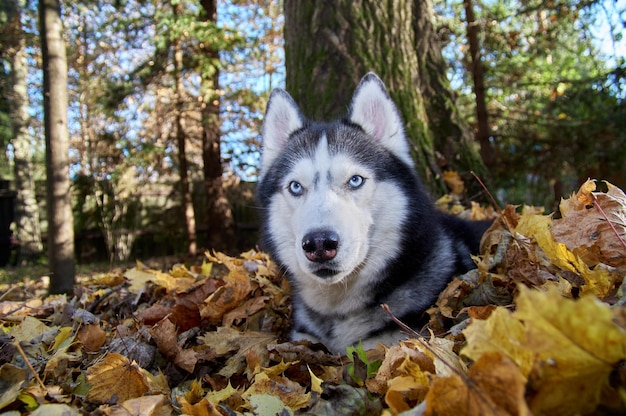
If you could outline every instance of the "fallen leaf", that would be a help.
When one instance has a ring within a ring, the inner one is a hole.
[[[593,270],[579,257],[568,249],[565,244],[556,242],[551,232],[552,220],[549,216],[527,215],[523,215],[520,219],[516,232],[533,238],[539,247],[547,256],[553,264],[563,270],[572,272],[580,275],[584,278],[585,282],[581,289],[583,293],[593,294],[602,299],[609,295],[616,284],[622,277],[618,274],[610,271],[605,268],[597,267]]]
[[[0,368],[0,409],[2,409],[14,402],[17,398],[23,385],[26,384],[28,373],[25,369],[18,367],[9,363],[5,363]]]
[[[449,170],[442,173],[442,177],[444,181],[450,190],[451,194],[462,194],[465,188],[464,183],[457,171],[451,171]]]
[[[310,393],[305,393],[305,388],[297,383],[290,380],[286,377],[278,376],[271,377],[263,371],[255,375],[252,385],[241,396],[250,401],[252,396],[269,395],[279,398],[282,403],[294,411],[308,406],[310,402]]]
[[[174,410],[170,404],[167,397],[163,395],[151,395],[130,399],[104,410],[104,414],[108,416],[127,416],[131,415],[152,416],[167,416],[172,415]]]
[[[322,393],[322,387],[321,387],[323,380],[317,377],[312,371],[308,365],[307,364],[307,368],[311,377],[311,391],[317,393]]]
[[[524,376],[528,376],[532,368],[534,357],[533,351],[528,350],[525,346],[526,336],[526,328],[523,323],[513,317],[511,312],[502,307],[497,307],[486,320],[473,319],[471,323],[463,332],[468,344],[461,350],[461,354],[470,358],[476,361],[485,353],[499,352],[508,357],[517,364],[521,372]]]
[[[607,192],[596,192],[596,180],[588,180],[577,193],[572,195],[569,199],[562,199],[559,207],[562,218],[554,221],[553,232],[555,240],[566,245],[568,249],[578,256],[588,265],[592,267],[600,263],[619,268],[621,276],[626,273],[626,248],[623,243],[626,238],[626,196],[622,190],[607,182],[604,182],[608,188]],[[607,223],[607,218],[612,223],[613,228]]]
[[[160,352],[177,366],[190,373],[193,371],[198,360],[196,352],[191,349],[183,349],[177,342],[177,333],[175,325],[167,318],[161,321],[150,328],[150,333],[155,341]]]
[[[148,390],[148,384],[144,373],[141,368],[121,354],[108,353],[102,361],[94,365],[87,370],[87,381],[92,386],[87,395],[88,400],[100,403],[121,403],[127,400],[143,396]]]
[[[207,319],[211,324],[219,324],[224,314],[239,306],[241,302],[245,300],[252,291],[254,287],[247,273],[241,269],[232,269],[224,279],[225,285],[219,288],[206,299],[200,310],[200,315],[203,319]]]
[[[218,327],[216,331],[210,331],[203,335],[198,337],[198,340],[213,350],[218,357],[226,355],[232,352],[237,351],[226,362],[217,374],[229,379],[234,374],[239,373],[245,368],[246,356],[252,349],[260,359],[261,366],[266,366],[269,361],[269,354],[267,345],[275,341],[276,337],[275,334],[250,331],[241,332],[233,328],[225,327]]]
[[[345,384],[336,385],[324,383],[322,394],[312,400],[311,408],[307,410],[307,414],[322,416],[349,415],[376,415],[381,413],[382,409],[382,405],[379,399],[370,395],[364,388],[358,388]]]
[[[269,415],[292,416],[294,415],[293,410],[285,406],[279,397],[271,394],[254,394],[249,397],[249,401],[256,414],[261,415]]]
[[[191,416],[222,416],[222,415],[213,403],[208,400],[204,398],[197,402],[192,404],[187,401],[184,397],[179,397],[178,400],[180,404],[181,408],[183,414]]]
[[[424,415],[455,416],[471,416],[475,415],[488,416],[494,415],[501,416],[513,414],[523,416],[530,414],[524,400],[525,380],[515,363],[499,352],[489,352],[482,355],[470,369],[467,377],[457,374],[453,374],[446,378],[435,378],[425,400],[426,404]]]
[[[75,409],[65,404],[43,404],[30,414],[32,416],[78,416],[79,412]]]
[[[16,326],[9,332],[16,342],[30,342],[33,338],[51,331],[55,333],[59,329],[55,327],[49,327],[38,319],[27,315],[20,324]]]
[[[535,413],[553,414],[557,412],[561,414],[588,413],[594,410],[599,403],[601,394],[608,381],[613,368],[626,359],[626,330],[613,323],[613,314],[608,305],[601,302],[593,296],[586,296],[576,301],[562,297],[553,290],[543,293],[521,287],[517,302],[518,308],[513,316],[525,323],[527,335],[523,346],[534,354],[534,366],[529,376],[531,393],[529,399],[530,408]]]

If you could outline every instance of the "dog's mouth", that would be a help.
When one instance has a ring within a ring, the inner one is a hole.
[[[322,266],[313,271],[314,274],[319,277],[325,279],[333,277],[338,274],[340,273],[340,271],[329,267]]]

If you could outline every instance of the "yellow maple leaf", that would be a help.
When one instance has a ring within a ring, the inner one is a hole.
[[[533,365],[533,352],[524,347],[526,336],[526,329],[522,322],[512,318],[511,313],[505,307],[498,307],[491,314],[487,320],[474,320],[463,332],[467,342],[466,346],[461,350],[461,354],[466,356],[476,361],[485,353],[492,352],[499,352],[510,358],[514,362],[518,365],[522,374],[527,377]]]
[[[609,377],[614,368],[626,358],[626,330],[614,323],[614,313],[608,305],[589,295],[575,301],[562,297],[553,286],[542,292],[520,286],[520,292],[516,300],[517,310],[512,314],[501,308],[495,310],[487,320],[474,320],[464,332],[468,342],[462,353],[476,360],[480,360],[487,354],[498,353],[511,359],[519,369],[520,375],[527,379],[527,398],[530,409],[534,414],[584,414],[594,411],[600,402],[602,392],[619,398],[619,392],[609,391]]]
[[[232,396],[241,392],[237,389],[233,388],[229,380],[228,385],[224,388],[218,391],[208,391],[205,397],[210,403],[217,404],[228,399]]]
[[[536,413],[551,414],[559,414],[589,413],[599,405],[601,391],[608,385],[608,379],[613,367],[626,358],[626,331],[613,322],[613,314],[608,305],[601,302],[593,296],[586,296],[576,301],[564,298],[554,291],[540,292],[520,287],[520,293],[517,299],[518,308],[513,317],[526,323],[527,337],[524,346],[535,353],[535,361],[530,376],[530,387],[535,393],[530,400],[531,410]]]
[[[583,293],[593,294],[601,298],[608,296],[615,284],[621,277],[617,274],[612,272],[605,268],[599,267],[592,269],[578,256],[568,249],[565,244],[556,242],[551,232],[552,220],[549,216],[531,215],[522,215],[516,228],[515,231],[527,237],[533,237],[541,250],[545,253],[552,263],[563,270],[567,270],[580,275],[584,278],[585,284],[581,289]]]

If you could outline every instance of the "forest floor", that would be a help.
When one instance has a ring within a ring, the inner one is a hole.
[[[626,195],[615,186],[602,193],[591,180],[561,204],[559,219],[534,208],[506,206],[484,238],[480,256],[475,257],[476,269],[454,279],[427,312],[428,325],[419,334],[406,327],[410,338],[394,346],[382,346],[366,352],[360,347],[347,348],[345,355],[330,354],[321,344],[287,341],[291,311],[289,286],[268,255],[252,250],[233,257],[211,251],[199,264],[164,266],[163,260],[132,264],[113,270],[106,264],[80,270],[73,295],[46,295],[45,267],[0,271],[0,411],[3,415],[34,414],[158,415],[181,414],[197,415],[382,414],[471,415],[540,414],[623,414],[626,410],[626,304],[623,281],[626,272]],[[465,213],[478,218],[487,212],[475,206]]]

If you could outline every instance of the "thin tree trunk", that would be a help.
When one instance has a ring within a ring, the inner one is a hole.
[[[414,0],[413,22],[419,66],[419,89],[423,97],[430,125],[435,138],[434,145],[436,150],[443,156],[437,159],[441,169],[453,169],[460,172],[466,183],[473,191],[482,190],[471,175],[472,170],[485,180],[488,175],[480,155],[477,150],[473,135],[469,127],[457,109],[456,98],[446,74],[447,70],[441,49],[440,40],[437,34],[433,23],[434,15],[432,0]]]
[[[40,0],[39,5],[42,51],[45,137],[46,147],[47,198],[48,226],[48,245],[49,265],[52,272],[50,283],[50,292],[55,293],[71,292],[75,279],[74,236],[69,173],[69,142],[67,120],[67,62],[65,46],[62,36],[63,32],[59,0]]]
[[[197,252],[196,221],[188,172],[188,164],[186,154],[186,135],[184,129],[184,123],[183,119],[184,115],[185,99],[183,79],[183,53],[181,40],[176,38],[174,46],[174,67],[176,82],[176,139],[178,148],[178,152],[180,183],[182,203],[184,214],[187,238],[187,253],[191,256],[195,256]],[[176,15],[181,15],[183,3],[179,3],[173,7]]]
[[[24,33],[22,29],[20,14],[20,8],[15,0],[14,9],[16,13],[12,15],[8,24],[12,25],[15,36],[15,49],[8,55],[12,57],[12,82],[13,90],[11,98],[11,114],[13,125],[14,170],[16,191],[15,214],[17,237],[20,243],[19,260],[21,264],[28,264],[33,262],[42,255],[43,249],[40,227],[39,209],[36,198],[33,174],[33,144],[27,128],[29,122],[27,84],[26,80],[28,72]]]
[[[205,48],[208,59],[215,61],[212,70],[214,71],[210,77],[203,78],[204,107],[202,113],[203,132],[202,139],[202,149],[204,184],[207,199],[206,218],[208,226],[207,247],[215,249],[226,250],[233,249],[235,245],[234,238],[234,224],[230,204],[224,192],[222,177],[223,171],[221,156],[220,118],[219,71],[217,65],[219,51],[210,45]],[[205,13],[205,21],[215,24],[217,20],[217,0],[200,0]]]
[[[476,107],[477,129],[476,136],[480,146],[482,159],[487,167],[492,167],[494,163],[494,153],[492,144],[490,142],[490,136],[487,107],[486,102],[484,78],[484,71],[481,58],[479,43],[478,32],[479,28],[475,18],[472,0],[464,0],[467,28],[467,34],[469,46],[470,60],[470,72],[472,73]]]

